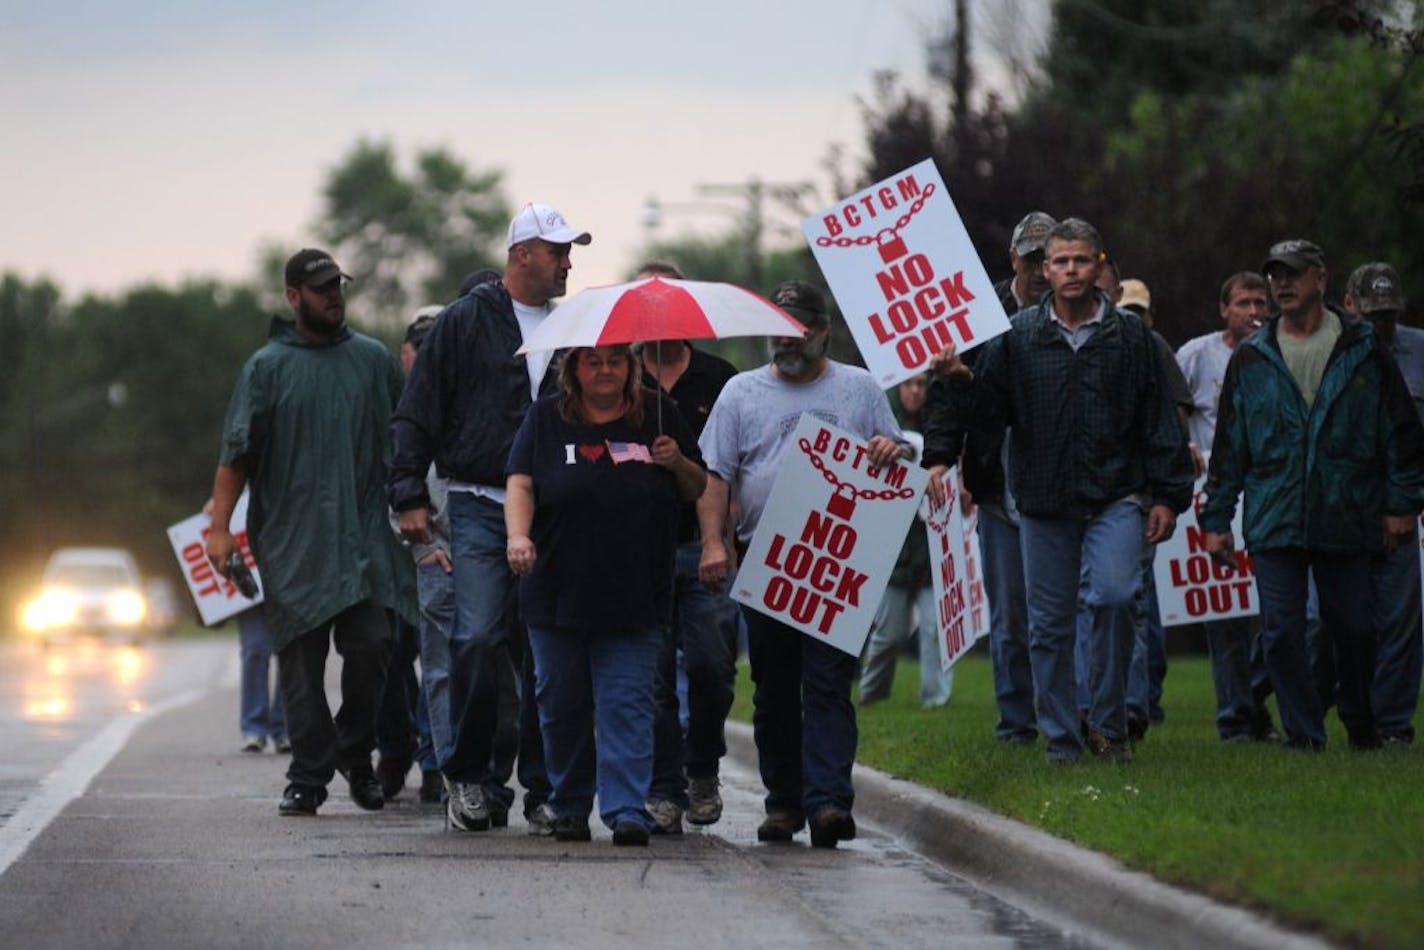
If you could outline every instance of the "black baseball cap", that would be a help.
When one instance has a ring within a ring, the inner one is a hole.
[[[777,306],[786,311],[804,324],[821,324],[829,321],[824,295],[815,287],[805,282],[797,280],[787,280],[780,284],[772,294],[771,301]]]
[[[316,288],[327,284],[336,279],[350,280],[349,275],[345,274],[329,253],[315,248],[306,248],[299,251],[288,260],[285,267],[285,282],[288,287],[307,287]]]

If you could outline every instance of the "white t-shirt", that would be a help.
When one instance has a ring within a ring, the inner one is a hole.
[[[1234,350],[1226,344],[1220,330],[1189,340],[1177,352],[1176,359],[1186,379],[1192,395],[1194,407],[1188,421],[1190,439],[1202,453],[1211,453],[1216,424],[1219,400],[1227,366]]]
[[[891,410],[887,397],[865,369],[829,361],[826,371],[814,383],[792,384],[777,376],[770,365],[736,375],[727,383],[714,405],[698,444],[709,470],[735,488],[741,514],[735,532],[743,543],[751,539],[802,413],[808,412],[865,440],[880,434],[905,443]]]

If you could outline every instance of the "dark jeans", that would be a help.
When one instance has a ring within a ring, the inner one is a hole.
[[[701,549],[700,542],[687,542],[677,548],[673,621],[666,631],[658,659],[655,693],[658,710],[654,734],[654,769],[650,797],[672,801],[685,808],[687,804],[687,777],[700,778],[718,775],[720,759],[726,754],[725,722],[734,698],[736,669],[738,609],[724,592],[712,592],[700,583],[698,571]],[[680,716],[677,683],[679,647],[682,653],[686,679],[687,726],[685,736]],[[735,578],[728,577],[727,590]]]
[[[395,644],[387,672],[386,681],[377,721],[377,748],[382,758],[398,762],[411,759],[418,740],[417,723],[417,702],[420,690],[415,665],[418,652],[418,629],[397,615],[395,619]]]
[[[1263,703],[1272,691],[1261,646],[1260,623],[1256,617],[1239,617],[1226,620],[1210,621],[1203,624],[1208,644],[1213,682],[1217,700],[1216,725],[1220,739],[1253,736],[1265,723],[1266,711]]]
[[[750,664],[754,688],[753,727],[761,777],[767,791],[765,806],[767,812],[785,812],[809,818],[827,805],[850,810],[854,799],[851,775],[858,741],[855,710],[850,698],[859,659],[808,636],[745,606],[741,611],[747,627]]]
[[[327,786],[337,768],[370,767],[370,754],[375,745],[377,714],[394,641],[388,610],[365,602],[345,609],[328,622],[302,634],[279,652],[279,679],[287,714],[288,736],[292,746],[292,759],[286,776],[291,783],[308,786]],[[343,661],[341,673],[341,707],[333,718],[324,686],[325,665],[332,642]]]
[[[1371,620],[1370,558],[1366,555],[1332,555],[1290,549],[1253,553],[1262,611],[1262,642],[1283,727],[1291,744],[1323,748],[1326,741],[1322,703],[1314,682],[1306,636],[1306,606],[1309,574],[1314,573],[1321,614],[1338,679],[1337,708],[1353,744],[1369,744],[1377,738],[1370,702],[1370,687],[1375,665],[1376,646]]]
[[[1414,738],[1413,718],[1418,706],[1424,657],[1424,633],[1421,629],[1420,551],[1412,538],[1391,553],[1371,560],[1371,572],[1374,596],[1373,623],[1378,635],[1378,655],[1372,687],[1372,707],[1377,718],[1379,733],[1386,738],[1409,742]]]

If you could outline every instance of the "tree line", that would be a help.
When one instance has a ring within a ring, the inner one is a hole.
[[[1284,237],[1308,237],[1324,246],[1337,299],[1350,269],[1368,260],[1389,259],[1401,270],[1411,301],[1423,301],[1424,193],[1424,0],[1283,3],[1265,0],[1056,0],[1045,45],[1033,56],[1013,42],[1014,21],[1001,15],[999,42],[1019,89],[1015,99],[975,94],[964,19],[926,43],[937,87],[914,92],[896,74],[881,74],[863,108],[865,158],[853,172],[831,158],[829,202],[932,155],[991,274],[1004,276],[1010,230],[1028,209],[1087,218],[1101,229],[1124,273],[1149,283],[1160,329],[1174,345],[1217,327],[1216,292],[1226,275],[1258,267],[1269,244]],[[0,609],[8,619],[23,583],[32,582],[50,549],[66,544],[121,544],[135,550],[147,572],[177,574],[163,528],[197,510],[208,495],[225,404],[242,361],[265,339],[269,315],[284,308],[276,296],[285,250],[267,249],[261,274],[250,281],[147,285],[70,302],[54,282],[0,275],[0,338],[8,369],[0,378]],[[418,150],[407,168],[390,142],[360,140],[325,178],[317,233],[361,281],[352,294],[352,313],[394,346],[404,318],[418,303],[449,298],[465,273],[498,264],[511,209],[498,170],[479,170],[444,148]],[[642,256],[674,258],[695,278],[745,283],[751,278],[744,235],[735,229],[720,239],[651,242]],[[764,253],[755,264],[763,293],[786,277],[820,280],[809,250],[785,248]],[[726,354],[744,368],[765,359],[760,341],[740,341]],[[841,327],[832,355],[857,362],[854,345]]]

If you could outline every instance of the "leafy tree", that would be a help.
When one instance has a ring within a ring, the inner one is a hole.
[[[395,149],[389,142],[358,141],[329,175],[323,189],[323,206],[316,230],[356,281],[351,293],[362,309],[383,321],[401,326],[415,306],[452,299],[464,275],[482,267],[503,266],[497,251],[512,212],[501,190],[501,172],[476,172],[443,147],[419,150],[409,173],[399,168]]]

